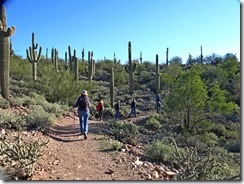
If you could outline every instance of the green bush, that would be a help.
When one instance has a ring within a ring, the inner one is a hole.
[[[152,117],[151,117],[145,122],[144,127],[149,130],[155,131],[161,128],[162,126],[158,120]]]
[[[11,107],[10,101],[4,98],[0,97],[0,108],[5,109],[7,109]]]
[[[145,156],[151,160],[153,161],[160,162],[166,162],[170,161],[171,162],[173,158],[173,153],[175,152],[174,147],[172,144],[164,144],[166,143],[162,140],[156,140],[151,143],[146,145],[145,144],[144,150]]]
[[[136,145],[138,143],[139,139],[139,130],[137,126],[135,124],[131,123],[123,123],[115,121],[111,121],[110,123],[110,127],[113,134],[116,139],[124,143],[130,144],[132,145]]]
[[[25,129],[26,126],[25,119],[22,114],[16,113],[11,113],[4,110],[0,109],[0,126],[3,127],[11,128],[16,129]]]
[[[198,140],[206,144],[208,144],[206,145],[213,147],[211,146],[216,146],[218,144],[218,140],[219,140],[217,136],[213,133],[209,133],[205,132],[204,134],[200,135],[198,135],[196,136]]]
[[[50,125],[53,123],[55,118],[53,114],[50,114],[45,111],[42,106],[38,105],[35,105],[31,107],[31,113],[26,116],[26,119],[27,127],[29,130],[32,129],[36,129],[44,133],[47,133],[49,130]]]
[[[30,140],[26,141],[23,137],[22,133],[20,132],[19,131],[17,135],[11,135],[13,136],[13,140],[7,140],[5,136],[5,138],[0,137],[0,165],[3,169],[6,178],[10,180],[25,180],[30,179],[34,171],[34,165],[35,163],[42,154],[42,147],[46,145],[50,141],[44,142],[41,140]]]

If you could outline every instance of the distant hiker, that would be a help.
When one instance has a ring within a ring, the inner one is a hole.
[[[98,121],[101,121],[103,116],[104,108],[104,104],[103,100],[100,100],[96,107],[96,109],[98,112],[98,119],[97,117]]]
[[[156,97],[156,109],[158,114],[161,109],[161,100],[162,102],[160,95],[159,93]]]
[[[114,108],[116,112],[115,117],[116,115],[116,120],[119,120],[120,118],[120,102],[118,99],[116,103],[114,106]]]
[[[78,113],[80,125],[81,136],[82,134],[84,135],[84,139],[87,139],[88,127],[89,110],[91,105],[90,102],[90,98],[89,100],[88,94],[86,90],[83,90],[81,94],[78,98],[76,102],[73,106],[73,108],[79,107],[78,108]]]
[[[135,99],[133,99],[130,105],[131,107],[131,111],[128,117],[130,118],[130,117],[133,113],[136,117],[137,116],[136,113],[136,104]]]

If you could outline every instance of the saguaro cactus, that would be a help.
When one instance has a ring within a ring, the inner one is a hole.
[[[15,32],[16,28],[14,26],[7,28],[7,24],[5,8],[3,5],[0,5],[1,6],[0,13],[0,74],[1,92],[2,96],[7,99],[9,98],[9,79],[10,61],[10,45],[9,40],[8,38],[12,36]]]
[[[78,59],[76,56],[74,59],[74,69],[75,77],[77,81],[79,80],[79,76],[78,65]]]
[[[67,52],[65,52],[65,53],[65,64],[64,64],[66,71],[69,67],[68,61]]]
[[[140,59],[139,57],[140,61],[141,66],[142,64],[142,52],[140,52]]]
[[[158,54],[156,54],[156,93],[159,94],[160,92],[160,79],[161,75],[159,70],[161,69],[159,67]]]
[[[78,65],[78,60],[76,56],[76,51],[74,48],[73,57],[71,54],[71,48],[72,47],[68,46],[69,58],[69,66],[70,70],[74,72],[75,76],[75,77],[77,80],[78,82],[79,78]]]
[[[37,55],[37,51],[34,51],[37,49],[38,45],[38,43],[35,44],[35,36],[33,32],[32,35],[32,47],[29,47],[29,52],[28,49],[26,49],[27,57],[30,62],[31,63],[32,63],[33,79],[35,82],[36,80],[36,64],[40,59],[41,57],[42,47],[39,48],[39,52]]]
[[[129,92],[132,96],[134,89],[134,73],[136,69],[137,65],[135,62],[132,62],[131,47],[131,43],[129,40],[128,49],[128,57],[129,61],[128,65],[125,66],[125,70],[128,74],[129,72]]]
[[[203,57],[202,50],[202,46],[200,47],[201,53],[200,57],[201,63],[203,63]]]
[[[48,48],[46,48],[46,62],[48,62]]]
[[[114,57],[113,60],[115,64],[117,62],[116,55],[114,52]]]
[[[73,57],[71,54],[71,48],[72,47],[68,46],[69,61],[69,67],[71,71],[74,71],[75,69],[74,63],[75,63],[76,54],[76,50],[74,48]]]
[[[84,62],[84,55],[85,55],[84,51],[84,47],[83,46],[82,55],[82,62]]]
[[[167,46],[166,55],[166,66],[168,66],[168,61],[169,63],[168,58],[168,50],[169,48]]]
[[[56,70],[57,72],[58,70],[58,60],[59,62],[58,57],[58,53],[57,49],[53,48],[52,49],[51,55],[52,59],[52,63],[53,63]]]
[[[115,97],[114,99],[114,76],[113,67],[111,67],[110,74],[110,96],[111,102],[110,100],[111,104],[111,107],[113,107]]]
[[[88,79],[91,83],[92,81],[93,76],[95,73],[95,60],[93,60],[93,52],[88,51],[88,68],[85,68],[86,72],[88,76]]]

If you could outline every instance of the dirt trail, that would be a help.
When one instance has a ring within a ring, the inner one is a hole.
[[[129,162],[122,162],[113,155],[109,153],[109,150],[101,150],[101,141],[109,138],[102,133],[103,129],[104,123],[95,121],[89,121],[89,128],[88,139],[85,141],[83,136],[79,136],[79,128],[78,119],[74,120],[71,118],[67,117],[62,119],[56,124],[52,126],[50,137],[50,141],[47,148],[44,150],[44,154],[38,161],[36,165],[36,169],[34,174],[32,180],[136,180],[140,179],[140,175],[134,173]]]

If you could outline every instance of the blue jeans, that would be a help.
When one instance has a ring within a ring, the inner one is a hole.
[[[114,115],[116,115],[116,119],[120,119],[120,111],[118,110],[116,110],[116,114]]]
[[[132,107],[131,110],[130,115],[129,113],[129,118],[133,113],[136,117],[136,108]]]
[[[81,133],[88,133],[88,125],[89,111],[78,111],[78,113],[80,124],[80,129]]]

